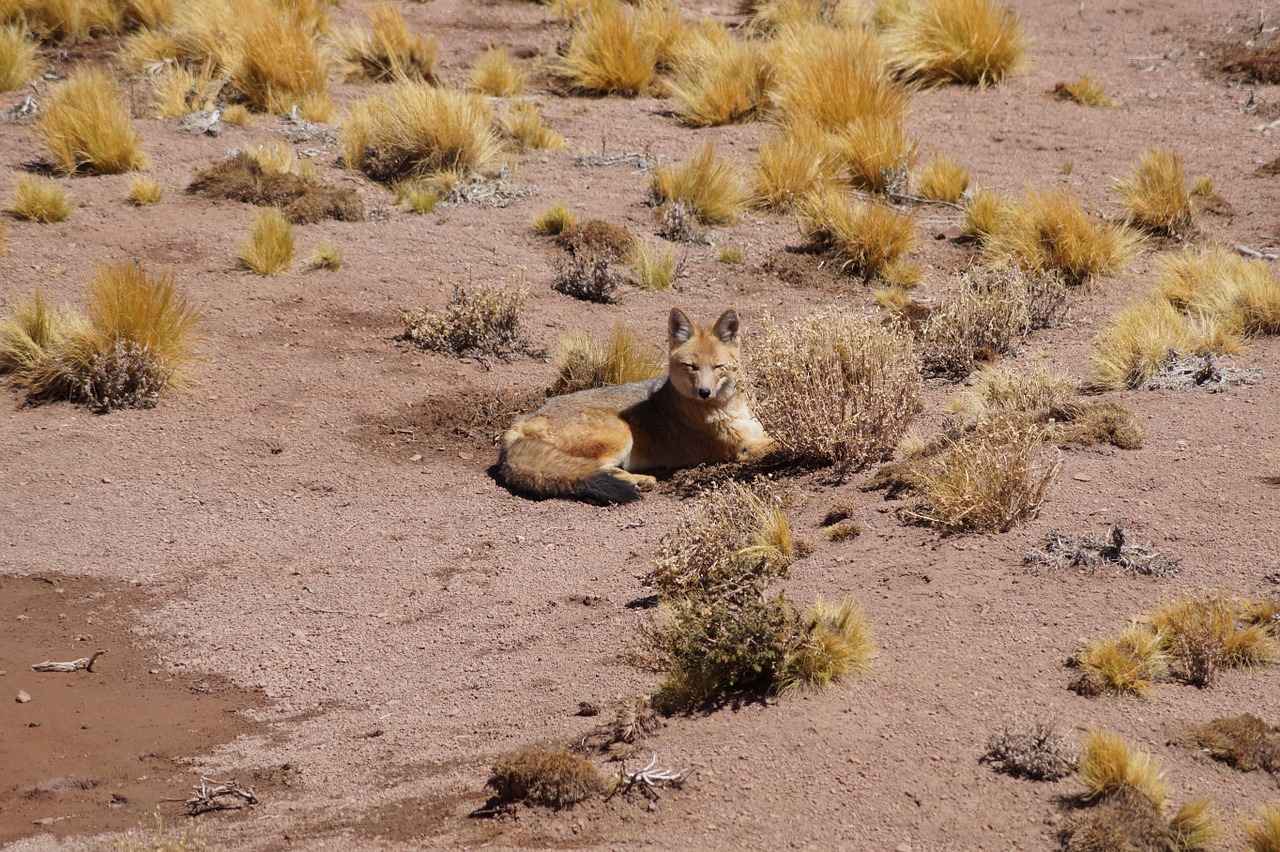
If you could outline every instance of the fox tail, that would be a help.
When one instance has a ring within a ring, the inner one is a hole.
[[[600,504],[627,503],[639,498],[639,492],[632,484],[616,477],[589,459],[571,455],[540,439],[510,432],[503,437],[499,461],[499,468],[508,487],[538,497],[569,497]]]

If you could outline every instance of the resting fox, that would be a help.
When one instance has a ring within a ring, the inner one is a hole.
[[[733,309],[725,311],[709,329],[696,324],[678,307],[669,316],[669,372],[668,377],[581,391],[550,399],[540,409],[521,417],[502,435],[499,468],[508,487],[539,497],[572,497],[598,503],[629,503],[656,483],[655,477],[634,471],[669,469],[732,460],[768,450],[773,444],[736,390],[739,367],[739,317]]]

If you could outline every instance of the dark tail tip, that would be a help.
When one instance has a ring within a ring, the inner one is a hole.
[[[604,471],[592,474],[583,481],[578,495],[583,499],[602,504],[622,504],[636,501],[640,496],[639,491],[631,484]]]

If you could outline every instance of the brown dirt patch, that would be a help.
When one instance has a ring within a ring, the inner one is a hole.
[[[254,158],[243,152],[239,152],[199,171],[187,191],[201,193],[209,197],[245,202],[259,206],[279,206],[293,224],[312,224],[328,219],[353,222],[365,219],[364,205],[354,190],[348,187],[336,187],[295,174],[266,171]]]
[[[365,422],[359,438],[361,444],[401,460],[407,452],[456,454],[471,467],[475,458],[483,461],[485,453],[496,453],[496,441],[518,415],[535,409],[545,401],[545,394],[537,391],[501,390],[492,393],[465,391],[450,395],[433,395],[405,408]]]

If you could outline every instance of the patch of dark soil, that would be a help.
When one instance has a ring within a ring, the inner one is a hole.
[[[659,475],[660,489],[683,498],[699,496],[717,484],[727,481],[751,482],[761,477],[776,479],[802,476],[826,466],[816,462],[798,459],[784,452],[775,452],[762,457],[742,462],[728,462],[716,464],[704,464],[674,471],[665,476]]]
[[[211,197],[245,202],[259,206],[279,206],[293,224],[311,224],[327,219],[343,221],[362,221],[365,217],[364,205],[354,190],[348,187],[339,188],[297,174],[268,171],[249,154],[239,152],[199,171],[188,188],[188,192],[201,193]]]
[[[262,695],[236,687],[217,676],[188,671],[176,677],[165,670],[133,630],[138,610],[155,604],[151,590],[75,577],[0,577],[0,707],[0,845],[34,834],[74,835],[125,829],[149,822],[162,799],[185,799],[200,777],[184,765],[187,758],[206,753],[241,734],[258,732],[261,727],[238,712],[267,705]],[[90,656],[96,649],[107,649],[90,672],[38,673],[29,666],[46,660],[69,661]],[[162,806],[178,814],[180,802]],[[30,701],[14,701],[23,692]]]
[[[469,462],[479,454],[497,452],[496,441],[518,415],[534,410],[546,400],[542,391],[499,390],[495,392],[467,390],[451,395],[431,396],[400,412],[366,421],[361,443],[381,453],[388,453],[401,460],[407,450],[424,454],[451,452]]]

